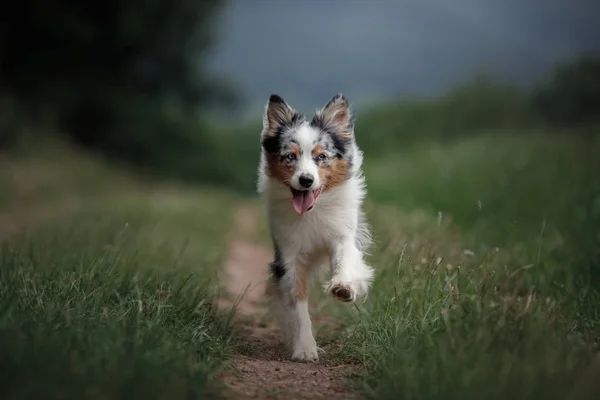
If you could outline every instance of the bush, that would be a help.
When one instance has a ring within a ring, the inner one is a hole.
[[[534,91],[532,97],[532,103],[535,110],[548,123],[561,126],[580,125],[591,125],[600,123],[600,55],[585,54],[579,58],[559,66],[553,73],[548,81],[538,86]]]
[[[528,127],[533,124],[525,93],[510,85],[499,83],[483,76],[461,85],[457,86],[441,97],[430,100],[408,100],[397,103],[366,113],[357,120],[356,131],[360,146],[372,153],[380,153],[386,150],[397,150],[411,143],[425,138],[441,140],[463,136],[486,130],[507,130]]]

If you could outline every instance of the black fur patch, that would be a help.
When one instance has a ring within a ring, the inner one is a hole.
[[[269,154],[278,154],[281,150],[281,140],[285,132],[293,129],[306,120],[303,114],[296,112],[289,121],[286,122],[279,125],[275,128],[275,133],[271,135],[264,135],[261,141],[261,144],[265,152]],[[281,101],[283,101],[280,97]]]
[[[265,136],[261,141],[262,148],[263,148],[266,153],[271,154],[275,154],[279,153],[280,149],[280,143],[281,135],[276,135],[272,136]]]
[[[330,132],[330,136],[333,142],[334,147],[336,150],[341,156],[343,159],[346,155],[348,150],[348,145],[349,147],[353,139],[342,137],[336,134],[331,134]]]
[[[274,277],[277,282],[285,275],[286,271],[283,262],[280,250],[276,243],[274,241],[274,261],[269,264],[271,272]]]
[[[282,97],[276,94],[272,94],[269,99],[270,104],[271,103],[280,104],[286,104]]]

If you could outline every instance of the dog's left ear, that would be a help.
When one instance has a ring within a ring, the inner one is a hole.
[[[347,98],[342,94],[340,93],[333,96],[325,106],[325,107],[318,112],[317,115],[324,127],[335,132],[335,133],[341,136],[353,137],[353,126],[352,113]]]

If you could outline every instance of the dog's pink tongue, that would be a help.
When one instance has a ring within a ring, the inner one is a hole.
[[[308,209],[314,205],[315,201],[314,193],[310,190],[305,191],[293,191],[293,206],[297,213],[301,214],[305,213]]]

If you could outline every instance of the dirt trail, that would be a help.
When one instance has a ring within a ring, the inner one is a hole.
[[[325,359],[315,363],[299,363],[290,361],[284,351],[281,333],[270,315],[264,301],[265,284],[268,272],[268,264],[272,258],[271,250],[253,243],[252,238],[257,236],[257,211],[251,206],[242,206],[237,209],[233,226],[229,256],[224,266],[223,278],[230,297],[221,303],[221,307],[231,307],[232,301],[239,298],[246,288],[247,290],[238,307],[236,323],[244,334],[244,346],[234,358],[234,371],[222,378],[228,389],[227,398],[238,399],[358,399],[358,394],[343,384],[344,375],[348,373],[351,366],[332,362]],[[322,325],[322,318],[313,315],[313,321]]]

